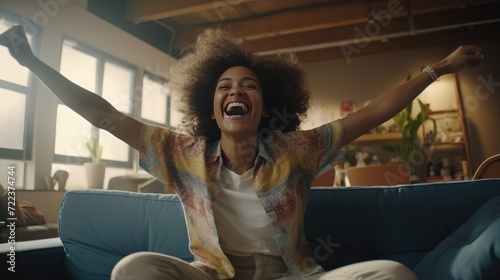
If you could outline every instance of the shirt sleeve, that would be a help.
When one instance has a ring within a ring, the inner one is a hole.
[[[206,147],[206,143],[205,138],[196,137],[175,132],[165,128],[144,124],[143,123],[141,131],[139,155],[139,166],[163,183],[167,187],[176,190],[184,177],[188,174],[190,176],[204,177],[205,172],[204,155]]]
[[[171,131],[167,129],[151,125],[143,124],[141,130],[140,142],[139,157],[139,166],[146,171],[163,182],[166,181],[162,177],[166,174],[168,165],[167,160],[167,150],[166,147],[170,146],[166,143],[169,138]]]
[[[331,169],[337,164],[343,160],[344,154],[345,149],[343,145],[344,128],[342,122],[343,121],[339,119],[332,122],[326,124],[317,128],[320,132],[319,138],[320,145],[317,150],[321,152],[318,158],[317,176]]]

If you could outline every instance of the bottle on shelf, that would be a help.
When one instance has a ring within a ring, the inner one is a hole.
[[[470,178],[469,174],[468,174],[469,169],[467,160],[463,160],[461,161],[463,176],[463,180],[469,180]]]
[[[374,155],[372,158],[372,160],[370,164],[371,165],[381,165],[381,163],[377,155]]]
[[[427,169],[427,177],[435,177],[436,175],[434,164],[433,165],[432,159],[430,156],[428,159],[427,166],[426,171]]]
[[[441,176],[442,176],[444,181],[451,181],[452,177],[451,170],[452,172],[450,162],[448,158],[444,158],[442,159],[442,163]]]

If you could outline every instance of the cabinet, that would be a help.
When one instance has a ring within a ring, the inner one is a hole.
[[[450,171],[456,171],[456,173],[450,175],[457,175],[455,179],[466,177],[471,177],[470,151],[467,136],[467,131],[464,119],[463,104],[457,81],[457,77],[453,74],[441,76],[439,81],[433,83],[421,93],[418,97],[422,102],[426,104],[430,117],[436,121],[436,131],[437,135],[435,143],[425,151],[426,155],[422,160],[419,174],[421,179],[426,178],[426,181],[432,181],[443,180],[442,175],[431,178],[427,178],[426,167],[430,160],[433,164],[439,168],[443,161],[451,165]],[[364,150],[371,149],[369,153],[373,154],[384,153],[381,146],[401,137],[401,133],[397,132],[390,133],[366,134],[355,140],[356,145]],[[433,130],[433,121],[428,121],[421,127],[421,137],[420,141],[424,141],[426,134]],[[412,113],[415,115],[420,111],[417,102],[414,102]],[[379,147],[377,151],[373,148],[375,146]],[[454,178],[447,177],[446,180]]]
[[[439,168],[442,165],[449,165],[450,174],[437,174],[436,178],[428,178],[429,181],[440,180],[444,176],[446,180],[451,179],[459,179],[471,177],[471,161],[469,144],[467,134],[467,130],[464,117],[463,104],[457,81],[457,77],[453,74],[442,76],[439,81],[434,83],[423,92],[421,100],[429,106],[428,111],[430,117],[434,119],[436,123],[437,134],[435,143],[430,148],[430,152],[429,157],[433,164]],[[427,121],[423,127],[423,138],[432,128],[431,121]]]

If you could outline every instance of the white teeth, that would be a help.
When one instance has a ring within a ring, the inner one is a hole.
[[[246,105],[244,103],[240,102],[232,102],[228,104],[228,109],[231,109],[232,107],[236,107],[236,106],[244,108],[246,110],[247,110]]]
[[[231,110],[232,107],[241,107],[246,113],[248,110],[248,109],[245,103],[241,102],[232,102],[228,104],[226,108],[226,112]]]

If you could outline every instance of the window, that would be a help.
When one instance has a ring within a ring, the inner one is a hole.
[[[5,101],[0,103],[0,156],[2,159],[23,160],[29,160],[31,156],[32,130],[33,124],[33,98],[29,98],[31,97],[33,78],[28,69],[18,64],[16,60],[10,55],[8,49],[2,46],[0,49],[0,60],[2,64],[0,68],[0,99]],[[20,17],[4,9],[0,8],[0,33],[4,32],[14,25],[22,25],[23,22]],[[26,30],[28,39],[33,49],[36,49],[35,36],[36,29]]]
[[[65,39],[62,49],[60,72],[71,81],[90,91],[100,95],[122,113],[133,116],[134,111],[132,99],[134,96],[136,68],[122,61],[72,39]],[[58,104],[57,115],[54,162],[68,164],[81,164],[91,159],[85,145],[88,140],[95,139],[103,148],[102,158],[108,167],[132,167],[132,151],[129,146],[106,131],[97,129],[80,116],[63,104]]]
[[[142,96],[141,109],[141,116],[144,121],[153,124],[164,125],[168,125],[167,119],[167,115],[169,102],[167,92],[164,91],[165,80],[155,75],[145,72],[143,76]]]
[[[172,108],[172,101],[169,95],[169,91],[166,85],[165,79],[145,71],[143,76],[142,87],[141,117],[143,122],[175,129],[181,120],[181,114]]]

